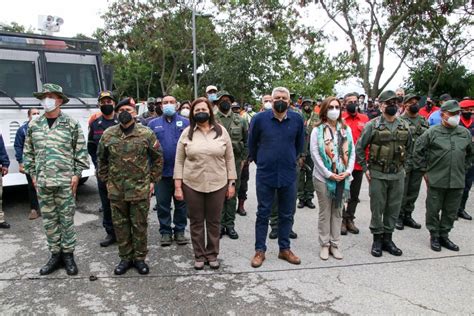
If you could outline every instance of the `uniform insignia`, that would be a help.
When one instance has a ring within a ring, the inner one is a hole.
[[[182,127],[183,126],[183,122],[181,121],[177,121],[176,124],[177,127]]]

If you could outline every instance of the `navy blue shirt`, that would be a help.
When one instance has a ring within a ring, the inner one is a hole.
[[[248,144],[249,148],[249,155],[257,166],[257,171],[256,180],[272,187],[278,188],[288,186],[296,181],[297,173],[297,162],[298,156],[302,153],[304,144],[304,122],[300,114],[292,111],[288,111],[285,118],[280,122],[274,115],[273,111],[265,111],[259,113],[252,118],[250,127]]]
[[[97,157],[98,145],[103,133],[106,129],[120,123],[115,115],[110,121],[101,115],[96,119],[90,123],[89,127],[88,140],[87,146],[88,152],[96,169],[97,167]]]
[[[29,122],[27,121],[17,130],[14,143],[15,156],[17,161],[19,164],[23,163],[23,155],[24,145],[26,137]]]
[[[149,122],[147,126],[154,132],[159,142],[163,152],[163,157],[164,163],[162,175],[164,177],[172,177],[174,170],[176,151],[178,141],[184,129],[190,125],[189,120],[177,114],[176,114],[171,117],[167,117],[171,120],[169,122],[165,115],[154,119]]]
[[[0,133],[0,165],[3,167],[9,167],[10,163],[9,159],[4,143],[2,135]]]

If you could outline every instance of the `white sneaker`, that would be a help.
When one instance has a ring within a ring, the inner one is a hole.
[[[329,256],[329,247],[327,246],[322,246],[320,250],[320,258],[323,260],[328,260]]]
[[[331,254],[335,259],[339,260],[343,259],[343,256],[340,250],[336,247],[331,246],[330,248],[330,252]]]

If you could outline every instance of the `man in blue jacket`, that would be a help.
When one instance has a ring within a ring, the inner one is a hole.
[[[289,111],[290,105],[290,94],[287,88],[279,87],[272,91],[272,110],[262,112],[254,116],[251,122],[248,144],[250,159],[254,161],[257,166],[256,183],[258,206],[256,225],[256,237],[255,248],[256,252],[251,262],[251,266],[255,268],[260,267],[265,259],[266,243],[266,238],[268,230],[268,224],[274,199],[278,198],[278,242],[280,251],[278,257],[292,264],[300,264],[301,260],[290,251],[290,241],[289,237],[291,230],[296,201],[297,163],[299,155],[303,152],[305,132],[303,119],[301,115],[293,111]]]
[[[172,96],[165,96],[162,100],[161,108],[164,115],[152,120],[148,123],[148,127],[154,132],[162,148],[164,161],[162,177],[160,181],[155,186],[155,193],[157,204],[157,213],[160,226],[160,232],[161,236],[160,245],[163,247],[171,245],[174,232],[174,239],[178,245],[184,245],[189,242],[184,233],[187,222],[187,211],[185,201],[179,201],[174,198],[174,184],[173,175],[177,144],[183,130],[189,125],[189,120],[176,113],[177,103],[176,99]],[[171,200],[174,199],[174,217],[171,216]],[[174,229],[171,225],[173,221]]]
[[[37,193],[32,181],[31,175],[25,173],[23,162],[23,151],[28,128],[30,122],[40,117],[40,111],[36,108],[30,108],[27,113],[28,115],[28,120],[17,130],[15,138],[14,146],[15,152],[15,156],[19,166],[19,172],[25,174],[27,179],[28,185],[28,192],[30,203],[30,212],[29,219],[33,220],[41,216],[38,200]]]
[[[0,180],[0,229],[6,229],[10,228],[10,224],[6,222],[4,218],[4,214],[2,206],[2,199],[3,189],[2,180],[3,176],[7,175],[8,173],[8,168],[10,163],[5,147],[2,135],[0,133],[0,163],[1,167]]]

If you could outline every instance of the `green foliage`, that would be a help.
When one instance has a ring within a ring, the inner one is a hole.
[[[28,28],[28,29],[24,26],[16,22],[11,22],[9,25],[5,24],[0,24],[0,31],[12,32],[21,33],[33,33],[33,31],[31,27]]]

